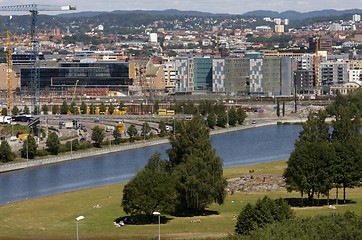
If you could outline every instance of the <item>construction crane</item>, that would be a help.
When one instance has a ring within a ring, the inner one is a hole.
[[[77,87],[79,80],[76,80],[76,82],[74,88],[72,99],[72,103],[75,99],[75,96]]]
[[[53,6],[49,5],[27,4],[23,4],[25,5],[1,6],[0,7],[0,11],[26,11],[30,12],[31,16],[31,21],[30,34],[32,46],[33,58],[34,63],[32,64],[31,73],[31,77],[35,87],[35,104],[38,108],[38,112],[40,112],[40,87],[39,68],[36,61],[38,57],[39,48],[36,31],[37,19],[39,11],[65,11],[76,10],[76,6]]]
[[[13,98],[12,85],[11,77],[12,67],[12,57],[11,40],[11,36],[10,31],[7,31],[7,43],[6,62],[7,62],[6,77],[7,95],[6,94],[7,104],[8,114],[10,114],[12,110],[12,102]]]

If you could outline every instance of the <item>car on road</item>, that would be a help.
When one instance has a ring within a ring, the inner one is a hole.
[[[254,119],[251,124],[256,124],[256,121]]]

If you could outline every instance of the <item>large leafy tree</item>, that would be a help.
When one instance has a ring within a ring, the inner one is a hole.
[[[58,136],[55,132],[50,132],[46,142],[46,145],[50,153],[55,154],[55,155],[59,153],[60,144],[60,140]]]
[[[15,154],[13,153],[9,144],[6,140],[3,140],[0,145],[0,161],[4,163],[13,161],[15,158]]]
[[[332,146],[329,142],[329,131],[328,126],[325,122],[326,116],[327,116],[325,111],[320,111],[317,113],[309,113],[307,122],[303,124],[303,129],[300,133],[299,140],[296,141],[295,148],[290,157],[287,163],[288,165],[284,173],[288,192],[297,191],[301,193],[302,199],[305,193],[308,195],[308,199],[312,201],[316,192],[324,194],[327,194],[332,187],[333,172],[332,167],[335,161],[335,157]]]
[[[362,103],[361,105],[362,100],[352,98],[356,95],[352,94],[353,95],[346,96],[338,95],[335,101],[327,107],[328,114],[335,116],[335,120],[332,121],[333,130],[332,137],[332,141],[337,155],[336,172],[335,181],[337,189],[337,199],[338,197],[338,187],[343,187],[343,199],[346,203],[346,188],[352,188],[360,184],[362,173],[362,157],[357,154],[358,148],[357,149],[359,131],[361,127]]]
[[[132,179],[127,183],[123,191],[122,207],[127,214],[135,215],[136,214],[144,214],[151,219],[153,211],[159,211],[163,213],[169,213],[173,211],[176,197],[176,192],[174,186],[174,181],[167,171],[168,163],[160,157],[160,153],[155,153],[149,160],[145,168],[141,171]]]
[[[92,131],[92,134],[91,139],[96,143],[94,143],[96,147],[101,147],[101,144],[105,136],[104,130],[100,128],[101,127],[97,125],[97,126],[94,127]]]
[[[21,157],[23,158],[27,158],[31,159],[35,158],[36,154],[36,149],[37,151],[38,146],[34,137],[30,135],[29,135],[25,141],[24,140],[23,145],[21,151]]]
[[[23,110],[23,114],[29,114],[30,112],[29,107],[27,106],[25,106]]]
[[[196,116],[190,121],[183,121],[179,127],[176,135],[170,137],[172,147],[168,151],[171,173],[172,177],[176,180],[177,202],[177,208],[196,213],[201,213],[210,203],[215,202],[222,205],[226,194],[225,189],[227,184],[223,176],[222,161],[220,157],[216,156],[216,152],[212,147],[209,135],[209,129],[205,123],[204,119],[200,116]]]
[[[106,111],[106,107],[104,103],[105,102],[102,102],[99,107],[99,110],[100,114],[104,114]]]

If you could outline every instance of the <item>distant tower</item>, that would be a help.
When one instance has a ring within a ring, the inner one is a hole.
[[[360,22],[361,20],[361,15],[357,14],[355,14],[352,16],[352,20],[355,22]]]

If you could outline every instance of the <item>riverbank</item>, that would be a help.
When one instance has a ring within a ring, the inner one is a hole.
[[[30,167],[37,167],[45,165],[85,158],[108,154],[118,152],[132,150],[141,148],[154,146],[168,143],[170,141],[166,138],[162,139],[153,140],[138,142],[130,144],[105,147],[100,149],[92,150],[81,152],[76,152],[69,154],[60,155],[51,157],[16,163],[12,163],[0,165],[0,172],[7,172],[12,171],[19,170]],[[253,124],[249,123],[249,124],[233,127],[229,127],[210,131],[210,135],[224,134],[226,133],[244,130],[258,127],[262,127],[266,126],[275,125],[279,122],[301,122],[306,119],[286,118],[282,119],[259,119]]]

